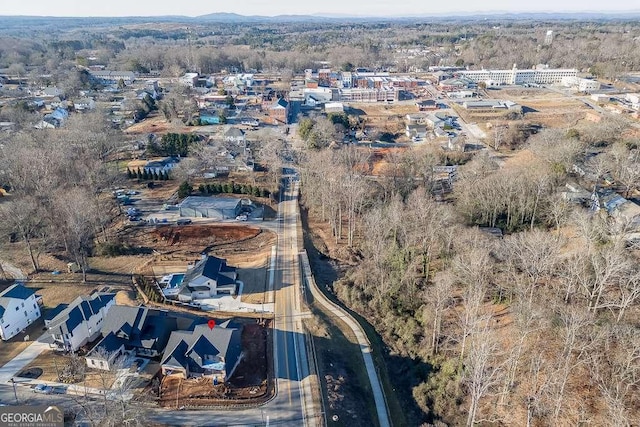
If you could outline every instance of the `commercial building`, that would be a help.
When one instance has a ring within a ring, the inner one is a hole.
[[[515,64],[511,70],[473,70],[459,71],[458,74],[475,82],[482,82],[491,81],[498,84],[510,85],[529,84],[549,84],[560,83],[564,77],[577,77],[577,69],[552,69],[545,66],[539,66],[534,69],[517,69]]]
[[[562,77],[562,85],[566,87],[575,87],[579,92],[583,92],[588,93],[599,90],[601,87],[600,83],[596,80],[590,79],[580,78],[573,76],[575,77]]]
[[[361,88],[343,89],[339,90],[340,101],[347,102],[391,102],[399,100],[399,94],[401,90],[398,88],[383,87],[378,89],[365,89]]]

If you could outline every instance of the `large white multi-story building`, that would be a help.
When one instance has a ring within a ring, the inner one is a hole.
[[[555,69],[547,68],[525,69],[517,69],[515,65],[511,70],[473,70],[459,71],[458,74],[476,82],[483,82],[490,81],[499,84],[503,84],[514,85],[531,83],[540,84],[547,84],[560,83],[564,77],[577,77],[577,69]]]

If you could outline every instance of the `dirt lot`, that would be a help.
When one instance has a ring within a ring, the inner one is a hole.
[[[218,224],[204,225],[192,224],[185,226],[160,226],[153,229],[139,227],[132,230],[127,238],[131,244],[137,247],[148,247],[165,254],[169,254],[199,257],[202,252],[212,250],[216,252],[235,253],[237,248],[248,255],[268,244],[276,237],[271,233],[266,232],[256,227],[235,225],[236,224]]]
[[[238,366],[227,384],[213,385],[210,379],[195,379],[185,380],[172,376],[165,377],[162,382],[161,390],[160,405],[166,407],[223,405],[229,403],[255,403],[256,399],[260,400],[265,399],[273,393],[273,384],[268,382],[268,371],[270,367],[268,352],[270,345],[270,339],[267,332],[270,326],[262,326],[255,323],[244,324],[242,335],[242,343],[245,357]]]
[[[574,126],[578,121],[583,119],[590,108],[578,99],[562,95],[555,92],[543,89],[511,88],[487,92],[494,98],[513,101],[523,106],[525,113],[525,118],[527,121],[540,123],[547,127],[558,127],[565,128],[569,126]],[[477,121],[472,116],[471,121]]]
[[[157,113],[152,113],[144,120],[131,126],[124,131],[125,133],[135,135],[139,134],[142,135],[152,133],[160,135],[170,132],[175,133],[189,133],[198,128],[185,126],[180,120],[174,120],[168,123],[163,116]]]

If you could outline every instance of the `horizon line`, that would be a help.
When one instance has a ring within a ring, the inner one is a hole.
[[[463,16],[468,17],[488,15],[513,15],[546,14],[557,15],[578,14],[582,15],[590,14],[613,15],[631,13],[640,13],[640,9],[622,9],[620,10],[524,10],[518,11],[496,10],[457,11],[410,14],[382,14],[366,15],[360,14],[320,12],[308,13],[253,14],[244,14],[233,12],[214,12],[197,15],[165,14],[159,15],[41,15],[11,14],[0,14],[2,18],[10,17],[17,18],[170,18],[186,18],[195,19],[215,15],[235,15],[240,17],[249,18],[307,17],[314,18],[346,19],[353,18],[362,19],[373,18],[378,19],[382,18],[395,19],[433,17],[456,17]]]

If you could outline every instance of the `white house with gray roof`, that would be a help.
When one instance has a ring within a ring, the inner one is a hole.
[[[6,341],[18,334],[42,315],[36,299],[35,290],[24,286],[21,284],[14,284],[3,291],[0,295],[0,338]]]
[[[194,267],[188,270],[181,284],[177,290],[177,297],[179,301],[185,302],[189,302],[194,300],[213,297],[219,294],[227,294],[234,295],[236,291],[236,283],[237,273],[235,268],[227,265],[226,260],[212,256],[205,255]]]
[[[77,298],[51,320],[45,320],[45,324],[48,328],[48,335],[47,340],[51,347],[57,350],[74,352],[93,340],[97,339],[100,334],[103,322],[109,310],[115,303],[115,294],[105,293],[95,293],[89,296],[81,296]]]

